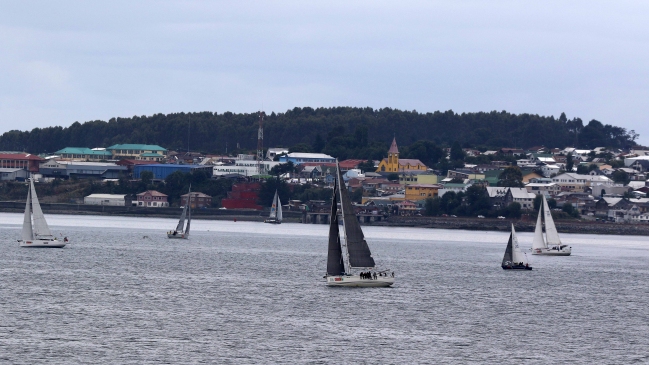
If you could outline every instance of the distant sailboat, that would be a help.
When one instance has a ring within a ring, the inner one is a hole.
[[[562,243],[560,239],[555,225],[546,199],[544,195],[542,195],[542,205],[539,210],[532,247],[532,254],[536,255],[569,256],[571,253],[571,247]],[[543,236],[543,227],[542,216],[545,223],[545,227],[546,237]]]
[[[532,270],[532,267],[528,265],[527,259],[524,254],[520,249],[513,224],[511,226],[511,232],[505,253],[501,265],[503,269],[508,270]]]
[[[190,231],[191,217],[191,185],[189,188],[187,200],[180,217],[179,221],[175,230],[167,233],[169,239],[188,239]],[[187,217],[187,224],[185,228],[185,221]]]
[[[357,218],[354,211],[337,162],[337,179],[333,192],[330,219],[330,224],[326,281],[328,286],[373,287],[384,287],[391,286],[395,281],[393,273],[389,274],[387,270],[371,272],[375,268],[375,263]],[[342,218],[342,236],[339,224],[338,212]],[[353,270],[363,271],[357,274],[352,274]]]
[[[19,240],[21,247],[36,247],[61,248],[65,246],[67,241],[67,236],[64,240],[64,242],[58,241],[51,233],[39,203],[33,181],[30,177],[28,184],[29,188],[26,203],[22,233],[22,240]]]
[[[278,195],[278,191],[276,190],[271,207],[270,215],[269,218],[264,221],[265,223],[280,224],[281,224],[283,218],[282,211],[282,207],[281,202]]]

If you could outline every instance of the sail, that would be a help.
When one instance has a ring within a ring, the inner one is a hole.
[[[542,226],[542,222],[543,206],[539,207],[539,212],[536,225],[532,247],[533,250],[547,248],[547,245],[545,241],[543,235]]]
[[[281,222],[283,218],[282,209],[281,201],[278,195],[277,202],[277,219],[280,223]]]
[[[512,238],[513,234],[510,234],[509,240],[507,246],[502,262],[502,266],[507,266],[512,264]]]
[[[332,200],[332,205],[330,219],[329,241],[328,248],[327,271],[327,275],[341,275],[345,273],[345,269],[342,254],[342,250],[340,240],[338,220],[338,214],[336,194],[336,189],[334,189]]]
[[[176,232],[182,232],[184,228],[185,221],[190,199],[188,195],[188,197],[187,202],[184,207],[179,220],[178,224],[176,228]]]
[[[187,223],[184,234],[186,238],[189,234],[191,222],[191,204],[187,204],[189,205],[188,212],[188,216]]]
[[[543,197],[543,204],[544,216],[546,235],[547,246],[557,246],[562,245],[555,225],[547,202],[544,195]]]
[[[276,191],[272,201],[270,214],[269,218],[271,218],[272,219],[277,217],[277,207],[278,193],[276,189]]]
[[[350,267],[365,268],[374,267],[375,263],[362,231],[359,223],[354,211],[344,182],[342,178],[342,173],[337,162],[337,182],[338,190],[340,195],[341,207],[343,215],[343,222]]]
[[[32,222],[31,211],[31,187],[28,191],[24,215],[24,220],[22,230],[22,241],[29,241],[33,240]]]
[[[521,263],[525,264],[527,260],[526,259],[519,246],[515,230],[513,224],[512,225],[511,241],[512,243],[512,261],[515,263]]]
[[[32,179],[30,179],[30,189],[32,205],[33,213],[33,234],[34,238],[53,238],[50,231],[40,206]]]

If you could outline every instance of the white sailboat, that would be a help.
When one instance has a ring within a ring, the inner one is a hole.
[[[542,206],[539,210],[532,247],[532,254],[537,255],[564,256],[569,256],[571,253],[571,247],[562,243],[560,239],[555,225],[546,199],[544,195],[542,195]],[[545,224],[545,239],[543,233],[543,220]]]
[[[22,238],[19,242],[21,247],[60,248],[66,246],[67,238],[62,242],[52,235],[50,231],[39,203],[33,181],[30,177],[28,181],[29,188],[26,203],[22,233]]]
[[[394,274],[384,270],[380,271],[374,270],[375,263],[353,208],[342,178],[342,174],[337,161],[337,179],[333,192],[330,220],[330,224],[326,280],[327,286],[360,287],[387,287],[395,283]],[[339,212],[342,218],[342,236],[339,226]],[[353,271],[361,271],[354,275]]]
[[[276,190],[271,207],[269,218],[264,221],[265,223],[280,224],[281,224],[283,218],[282,211],[282,207],[281,202],[278,195],[278,191]]]
[[[176,229],[167,233],[168,238],[173,239],[188,239],[190,231],[191,217],[191,185],[189,188],[187,200],[182,212],[178,223]],[[185,221],[187,217],[187,224],[185,228]]]
[[[521,250],[519,246],[515,230],[513,224],[511,226],[511,232],[508,243],[502,262],[501,267],[506,270],[532,270],[532,267],[528,263],[527,259],[525,255]]]

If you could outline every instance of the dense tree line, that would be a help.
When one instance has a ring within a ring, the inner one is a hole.
[[[290,147],[294,150],[328,153],[340,159],[352,158],[377,159],[383,158],[394,135],[400,146],[411,146],[407,153],[431,164],[440,158],[439,146],[450,147],[457,141],[457,147],[529,147],[537,145],[552,147],[576,146],[580,148],[633,146],[638,136],[635,132],[592,120],[586,125],[578,118],[569,119],[562,113],[560,117],[502,112],[455,113],[451,110],[443,112],[423,113],[386,108],[379,109],[346,107],[318,108],[293,108],[283,113],[272,113],[265,118],[264,144],[268,147]],[[68,127],[36,128],[30,131],[13,130],[0,135],[0,150],[14,150],[35,153],[50,153],[66,147],[105,147],[120,143],[134,143],[157,144],[172,150],[184,151],[188,149],[208,153],[232,153],[241,150],[255,150],[257,145],[258,113],[230,113],[198,112],[194,113],[157,114],[150,116],[136,116],[129,118],[113,118],[107,122],[98,120],[82,123],[76,122]]]

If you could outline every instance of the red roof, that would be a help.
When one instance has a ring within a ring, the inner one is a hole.
[[[151,161],[139,160],[125,159],[117,162],[116,161],[116,165],[124,166],[133,165],[138,165],[151,164]]]
[[[167,197],[167,195],[162,193],[155,190],[147,190],[147,191],[137,194],[138,197],[141,196],[147,195],[148,194],[152,196],[158,196]]]
[[[357,167],[358,165],[359,164],[365,162],[365,160],[353,159],[349,159],[339,162],[339,166],[344,169],[352,169]]]
[[[25,153],[3,153],[1,154],[0,155],[0,159],[13,160],[23,160],[40,161],[44,161],[46,160],[36,155]]]

